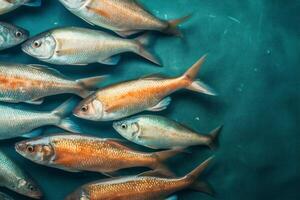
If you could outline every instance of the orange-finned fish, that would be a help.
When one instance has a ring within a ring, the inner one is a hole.
[[[91,24],[106,28],[111,30],[124,37],[141,32],[146,30],[163,32],[163,33],[180,36],[182,35],[180,31],[177,26],[187,20],[191,16],[186,16],[179,19],[168,21],[160,19],[156,17],[149,12],[139,3],[135,0],[68,0],[59,0],[64,6],[74,14]]]
[[[115,172],[121,169],[136,167],[147,167],[159,170],[167,174],[172,174],[162,162],[182,151],[178,150],[172,150],[153,153],[147,153],[136,151],[121,144],[118,140],[110,139],[102,139],[94,137],[69,134],[61,134],[50,136],[42,137],[20,142],[15,145],[16,151],[26,158],[40,164],[73,172],[86,171],[100,172],[107,175],[111,175]]]
[[[155,76],[148,77],[121,83],[101,89],[92,95],[83,100],[74,110],[74,115],[80,118],[98,121],[108,121],[123,118],[146,110],[151,111],[160,111],[166,109],[172,100],[168,96],[174,92],[184,88],[190,90],[211,95],[216,95],[210,88],[200,81],[195,79],[200,68],[204,62],[206,56],[203,56],[200,60],[195,63],[189,70],[180,77],[172,78],[166,78]]]
[[[87,184],[81,187],[67,197],[65,200],[165,200],[171,195],[181,190],[188,188],[202,192],[212,195],[213,193],[212,189],[204,182],[197,182],[196,180],[201,173],[207,168],[212,159],[213,158],[209,158],[191,172],[185,176],[180,178],[168,178],[144,174],[136,176],[102,180]]]

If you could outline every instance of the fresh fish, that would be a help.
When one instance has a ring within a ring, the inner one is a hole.
[[[0,193],[0,200],[13,200],[13,198],[1,192]]]
[[[215,146],[215,141],[221,130],[221,126],[217,128],[207,135],[199,134],[192,130],[182,125],[177,122],[161,116],[149,115],[140,115],[142,116],[137,116],[117,122],[114,122],[113,125],[114,129],[124,137],[129,140],[137,144],[148,147],[154,149],[163,149],[182,148],[186,148],[190,146],[202,145],[206,145],[212,148]]]
[[[94,182],[84,185],[68,196],[65,200],[129,200],[165,200],[171,195],[177,192],[188,188],[202,192],[212,195],[212,191],[210,187],[204,182],[196,182],[198,177],[208,166],[213,158],[209,158],[191,172],[185,176],[180,178],[168,178],[143,174],[137,176],[123,177],[122,178],[106,179],[99,181]]]
[[[81,132],[81,129],[69,118],[66,117],[71,113],[72,105],[70,101],[67,101],[52,112],[32,111],[32,110],[16,108],[15,106],[0,105],[0,111],[1,115],[0,120],[0,140],[13,138],[15,137],[24,136],[29,137],[33,136],[38,133],[36,130],[41,127],[51,125],[57,126],[65,130],[73,132]]]
[[[167,96],[176,91],[184,88],[209,95],[214,95],[214,92],[207,86],[198,80],[194,80],[199,70],[205,59],[205,55],[196,63],[182,76],[175,78],[165,78],[156,76],[152,76],[122,83],[107,87],[88,97],[79,104],[74,111],[74,115],[80,118],[98,121],[107,121],[120,119],[146,110],[151,111],[160,111],[166,109],[172,99]]]
[[[23,195],[37,199],[39,199],[43,196],[41,191],[35,182],[13,161],[8,157],[1,151],[0,152],[0,187],[4,187]],[[2,200],[1,196],[3,195],[1,193],[0,198]],[[8,198],[6,199],[10,199],[12,198]]]
[[[0,15],[7,13],[16,9],[24,5],[24,6],[28,6],[37,7],[41,6],[41,0],[0,0]]]
[[[56,70],[49,68],[45,66],[35,65],[11,64],[0,64],[0,101],[15,103],[24,102],[36,104],[41,103],[44,97],[54,95],[66,93],[76,94],[84,98],[91,94],[93,92],[90,90],[96,90],[96,84],[103,80],[105,76],[94,77],[85,79],[76,80],[66,77]]]
[[[147,167],[153,169],[158,169],[166,174],[172,174],[162,162],[182,151],[180,150],[172,150],[153,153],[147,153],[136,151],[124,145],[115,139],[102,139],[94,137],[70,134],[61,134],[59,135],[55,135],[31,139],[17,143],[15,146],[17,152],[26,158],[36,163],[73,172],[86,171],[99,172],[111,176],[116,172],[121,169],[136,167]]]
[[[115,65],[119,62],[121,53],[128,52],[133,52],[147,59],[156,64],[160,65],[159,61],[149,52],[143,47],[149,43],[149,39],[148,35],[143,35],[135,39],[124,39],[99,31],[84,28],[72,27],[66,27],[68,28],[63,28],[51,30],[34,37],[23,44],[22,48],[24,52],[45,62],[54,64],[71,65],[86,65],[92,63],[98,63],[110,65]]]
[[[141,32],[146,30],[157,31],[173,35],[181,36],[181,33],[177,26],[187,20],[191,16],[187,16],[179,19],[168,21],[163,20],[159,19],[143,8],[141,4],[134,0],[110,0],[112,1],[104,0],[59,0],[64,6],[74,14],[91,24],[106,28],[111,30],[124,37]]]
[[[29,35],[29,32],[26,30],[17,26],[12,25],[7,23],[1,22],[0,23],[0,50],[3,50],[17,45],[23,42],[28,39]]]

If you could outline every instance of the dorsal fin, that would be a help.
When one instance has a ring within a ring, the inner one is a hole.
[[[59,71],[53,68],[47,67],[49,66],[34,64],[30,64],[26,66],[29,67],[35,70],[46,73],[61,77],[65,77],[65,75],[64,75]]]

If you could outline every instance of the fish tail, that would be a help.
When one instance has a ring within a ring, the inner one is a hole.
[[[223,128],[223,124],[222,126],[220,126],[210,132],[208,136],[209,138],[208,146],[212,149],[216,149],[219,145],[219,136]]]
[[[175,150],[170,150],[162,151],[154,153],[153,152],[153,156],[155,156],[156,160],[154,164],[150,166],[153,169],[160,172],[160,173],[170,177],[175,177],[175,175],[164,163],[165,161],[174,156],[178,154],[183,152],[183,150],[181,149],[173,149]]]
[[[195,91],[201,93],[214,96],[216,95],[215,91],[208,86],[204,83],[199,80],[195,80],[199,71],[201,68],[206,58],[206,55],[205,55],[199,59],[193,66],[188,69],[188,71],[181,77],[185,80],[189,80],[189,84],[186,88],[189,90]]]
[[[51,113],[53,115],[59,118],[59,121],[55,125],[67,131],[75,133],[82,133],[82,131],[80,127],[70,118],[67,117],[72,113],[72,112],[77,102],[72,98],[62,104]]]
[[[40,7],[42,4],[42,0],[29,0],[28,2],[24,4],[24,5],[32,7]]]
[[[191,18],[191,14],[178,19],[168,21],[168,26],[167,28],[163,30],[163,32],[170,35],[174,35],[178,37],[183,37],[183,35],[181,31],[179,30],[178,26]]]
[[[76,80],[76,83],[80,85],[81,90],[80,90],[78,95],[82,97],[83,98],[85,98],[91,94],[96,90],[99,89],[98,84],[104,81],[107,77],[107,75],[102,75],[104,76],[99,76],[88,78]]]
[[[208,194],[213,195],[213,190],[210,186],[210,185],[204,182],[198,182],[197,180],[198,178],[209,165],[213,159],[214,158],[213,156],[209,158],[202,163],[195,169],[184,177],[183,178],[183,179],[188,181],[189,184],[190,182],[189,188],[193,190],[200,191],[198,192],[203,192]]]
[[[162,66],[162,64],[160,60],[156,57],[149,51],[145,48],[150,44],[151,39],[151,35],[147,33],[146,33],[134,39],[135,44],[137,44],[137,48],[135,49],[135,53],[136,53],[142,57],[146,59],[159,66]]]

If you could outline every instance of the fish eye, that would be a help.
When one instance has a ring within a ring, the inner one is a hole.
[[[15,33],[16,37],[20,37],[24,34],[22,32],[18,31]]]
[[[33,45],[36,49],[37,48],[41,46],[41,42],[38,41],[34,41]]]
[[[34,151],[34,147],[30,145],[28,145],[27,148],[26,148],[29,153],[33,153]]]
[[[127,125],[123,123],[122,125],[121,123],[121,128],[123,129],[127,129]]]
[[[81,111],[83,112],[87,112],[89,109],[88,105],[85,105],[81,107]]]
[[[35,191],[36,189],[33,185],[29,185],[28,187],[30,191]]]

